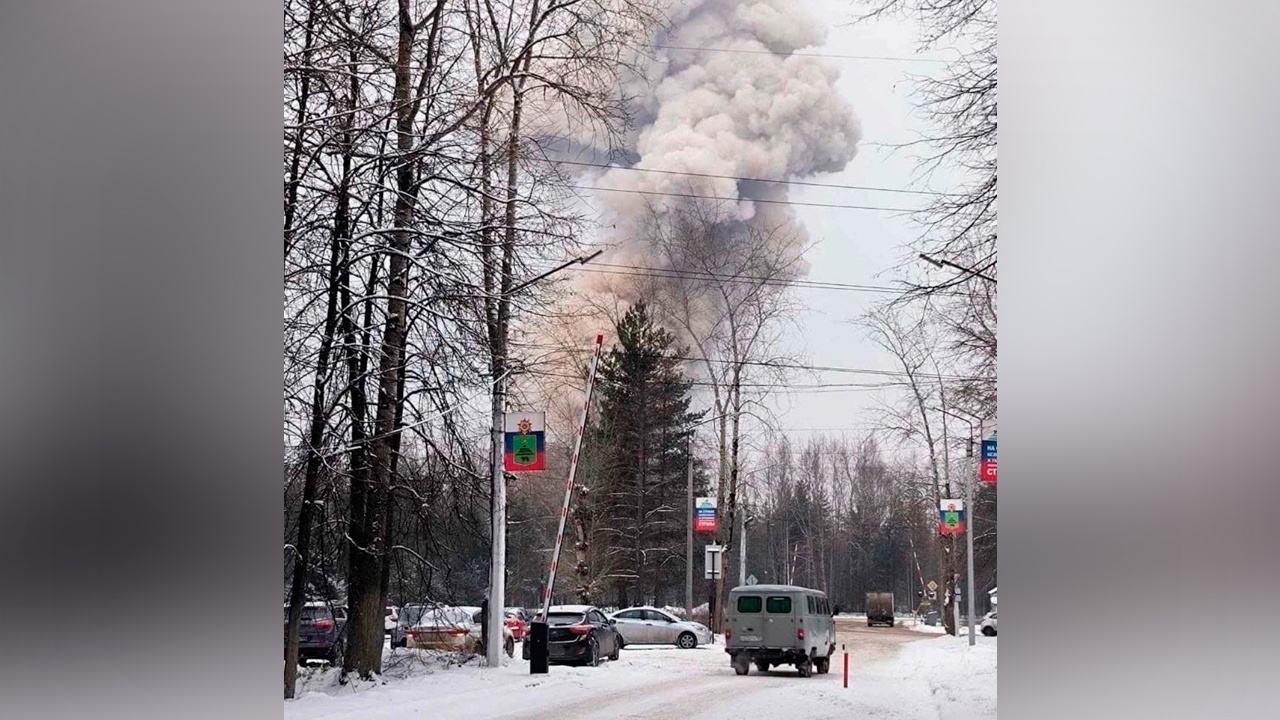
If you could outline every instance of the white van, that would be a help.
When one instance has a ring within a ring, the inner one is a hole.
[[[759,672],[766,672],[773,666],[794,665],[802,677],[810,677],[815,670],[820,674],[828,673],[835,648],[835,632],[832,609],[824,592],[807,588],[785,585],[746,585],[732,588],[728,597],[725,635],[726,651],[731,657],[731,664],[739,676],[748,674],[753,663]]]

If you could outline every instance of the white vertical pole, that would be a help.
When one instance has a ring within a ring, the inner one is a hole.
[[[496,379],[492,424],[492,494],[490,586],[488,596],[488,612],[484,629],[487,642],[485,654],[487,667],[499,667],[501,663],[505,594],[506,495],[503,446],[504,439],[505,393],[506,377]]]
[[[974,526],[976,514],[973,499],[973,484],[976,480],[978,464],[974,446],[973,431],[971,426],[970,446],[969,450],[970,460],[970,471],[967,475],[966,480],[967,535],[967,581],[969,646],[976,644],[974,610],[975,606],[974,589],[975,584],[974,575]],[[977,440],[979,444],[978,450],[980,454],[981,431]]]
[[[694,498],[693,489],[694,472],[692,454],[692,434],[687,444],[687,513],[686,517],[687,529],[686,593],[686,609],[689,621],[693,619],[693,528]]]
[[[551,561],[548,581],[544,594],[543,604],[539,616],[540,622],[546,622],[554,587],[557,568],[575,481],[584,432],[586,427],[596,373],[601,353],[603,336],[598,334],[595,344],[593,360],[590,368],[585,397],[578,427],[576,432],[574,448],[565,489],[565,494],[556,541]]]

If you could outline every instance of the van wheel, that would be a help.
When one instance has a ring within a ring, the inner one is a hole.
[[[685,632],[679,635],[676,642],[677,647],[684,649],[694,649],[697,645],[697,640],[693,633]]]
[[[797,668],[801,677],[807,678],[812,676],[813,667],[811,661],[807,660],[797,664]]]
[[[829,671],[829,658],[823,658],[815,659],[816,670],[818,674],[827,674]]]
[[[758,672],[763,673],[769,672],[770,667],[770,663],[761,661],[756,663],[756,668]]]
[[[750,669],[750,665],[748,660],[745,655],[740,655],[735,657],[732,664],[736,674],[742,676],[748,675]]]

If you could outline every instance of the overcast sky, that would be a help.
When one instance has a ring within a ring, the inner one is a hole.
[[[930,128],[912,108],[910,74],[926,73],[940,67],[937,63],[924,62],[830,58],[841,69],[839,88],[861,123],[863,135],[858,154],[843,172],[812,178],[817,182],[919,190],[917,165],[908,150],[893,151],[890,146],[916,139]],[[809,280],[887,286],[897,277],[892,268],[904,258],[904,246],[919,230],[902,213],[796,206],[815,244],[807,256],[811,266]],[[893,358],[869,341],[862,329],[849,323],[885,294],[801,288],[797,293],[808,310],[798,319],[804,331],[793,341],[806,352],[811,365],[897,370]],[[811,428],[854,429],[859,436],[875,422],[876,408],[887,391],[827,388],[793,390],[775,404],[781,423],[797,440],[815,434]],[[827,44],[814,52],[833,55],[858,55],[924,59],[939,58],[940,54],[919,55],[914,23],[888,20],[850,26],[851,4],[845,0],[807,0],[803,5],[830,26]],[[801,202],[910,208],[920,206],[923,196],[896,193],[795,186],[791,199]],[[877,382],[877,376],[829,372],[795,381],[799,384]],[[950,179],[935,175],[932,189],[942,189]]]

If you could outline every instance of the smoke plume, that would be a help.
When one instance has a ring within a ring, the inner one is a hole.
[[[649,248],[638,246],[637,217],[688,202],[715,203],[686,196],[703,196],[735,200],[738,220],[785,229],[776,236],[800,243],[806,238],[789,205],[786,184],[743,182],[734,178],[794,179],[843,169],[854,156],[861,133],[854,115],[835,89],[838,72],[828,60],[792,53],[823,44],[826,32],[805,12],[799,0],[691,0],[671,9],[671,32],[654,37],[653,59],[646,77],[624,88],[634,99],[636,128],[628,139],[631,169],[613,169],[594,179],[594,186],[610,189],[595,195],[612,219],[617,250],[612,257],[653,258]]]

